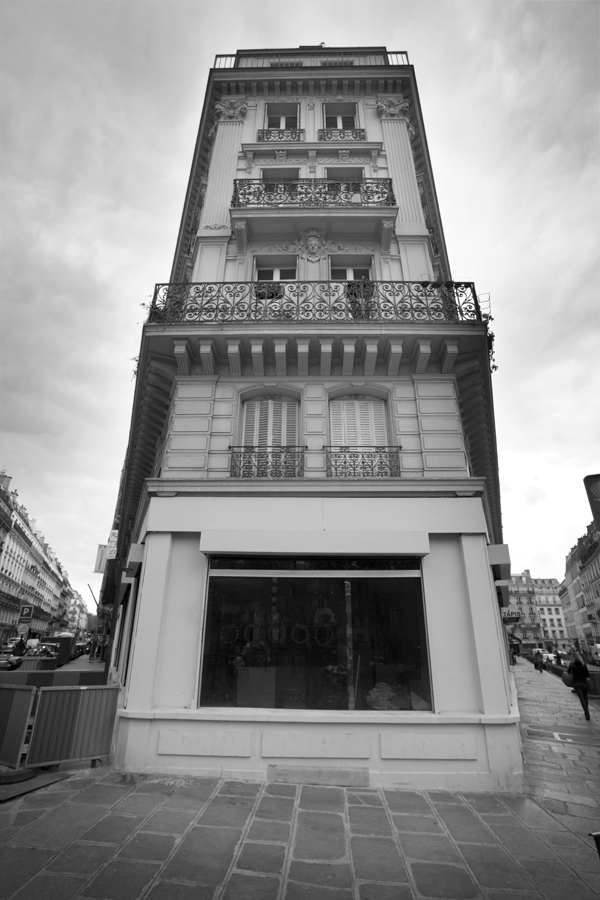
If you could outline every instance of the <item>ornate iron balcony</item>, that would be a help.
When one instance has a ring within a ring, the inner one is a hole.
[[[305,130],[297,128],[291,128],[287,129],[262,129],[257,131],[257,142],[300,142],[304,141]]]
[[[400,460],[398,447],[384,446],[325,446],[327,477],[363,478],[380,477],[400,477]]]
[[[298,478],[304,475],[304,446],[296,446],[292,445],[267,447],[245,445],[247,446],[230,446],[231,454],[231,477],[240,478]]]
[[[280,322],[353,324],[365,322],[406,323],[483,322],[473,283],[462,282],[396,282],[354,281],[185,283],[157,284],[147,323],[173,324],[190,323],[214,324],[252,322]]]
[[[251,179],[235,179],[232,207],[236,208],[285,206],[302,207],[386,207],[395,206],[395,198],[393,192],[391,179],[381,178],[373,178],[350,180],[312,179],[266,181]]]
[[[366,136],[365,129],[358,128],[346,129],[339,129],[327,128],[318,130],[318,141],[366,141]]]

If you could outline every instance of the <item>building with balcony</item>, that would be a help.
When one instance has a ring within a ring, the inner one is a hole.
[[[566,623],[570,637],[585,657],[589,659],[598,654],[598,645],[600,645],[600,532],[593,521],[566,557],[565,574],[562,590],[566,605]]]
[[[501,615],[501,584],[511,569],[502,534],[488,332],[473,283],[452,281],[413,67],[405,56],[377,48],[242,51],[216,60],[209,79],[170,279],[157,286],[142,336],[130,434],[115,520],[119,540],[112,574],[105,575],[101,602],[118,604],[111,670],[122,686],[115,760],[124,770],[196,774],[226,772],[232,777],[513,791],[522,778],[518,717]]]
[[[10,491],[11,477],[2,471],[0,475],[0,520],[3,524],[0,549],[0,643],[16,635],[21,607],[26,606],[31,608],[31,617],[26,637],[43,637],[65,624],[66,620],[63,616],[61,598],[65,592],[72,592],[68,576],[37,526],[36,520],[29,515],[26,509],[19,501],[17,491]]]
[[[566,624],[560,585],[556,579],[531,578],[530,570],[525,570],[521,573],[512,575],[509,587],[509,606],[502,610],[505,625],[511,637],[516,639],[524,652],[536,648],[565,651],[569,648],[569,636]]]

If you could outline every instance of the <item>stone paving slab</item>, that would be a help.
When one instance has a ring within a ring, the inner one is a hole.
[[[525,791],[521,794],[480,794],[443,791],[410,791],[248,782],[231,779],[123,775],[111,769],[74,768],[67,780],[0,806],[0,900],[415,900],[591,900],[600,896],[600,861],[589,832],[600,829],[600,759],[590,740],[600,741],[600,702],[591,699],[592,722],[583,724],[570,692],[550,674],[535,678],[531,665],[521,660],[514,670],[523,712],[522,732],[525,757]]]

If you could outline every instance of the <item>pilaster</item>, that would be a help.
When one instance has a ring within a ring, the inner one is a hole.
[[[231,232],[229,214],[232,186],[235,177],[242,136],[243,119],[247,111],[246,98],[224,99],[215,106],[218,119],[214,127],[215,134],[205,198],[201,218],[199,232],[201,236],[220,236],[221,232]]]
[[[427,235],[428,233],[423,214],[410,142],[410,134],[413,130],[408,118],[408,101],[395,97],[380,97],[377,101],[377,109],[382,121],[383,140],[388,162],[389,173],[393,180],[394,193],[399,210],[396,225],[396,234]]]

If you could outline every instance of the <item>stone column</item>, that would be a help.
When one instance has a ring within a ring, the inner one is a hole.
[[[377,102],[377,110],[382,120],[383,140],[388,162],[389,173],[393,181],[393,189],[399,210],[396,225],[396,234],[401,235],[428,235],[421,204],[410,142],[410,135],[415,132],[408,119],[408,101],[395,97],[378,97]]]
[[[231,235],[229,212],[233,190],[233,183],[236,173],[239,153],[241,149],[243,120],[248,109],[246,98],[223,98],[216,106],[216,120],[213,130],[215,134],[214,145],[212,151],[206,192],[199,229],[199,237]]]

